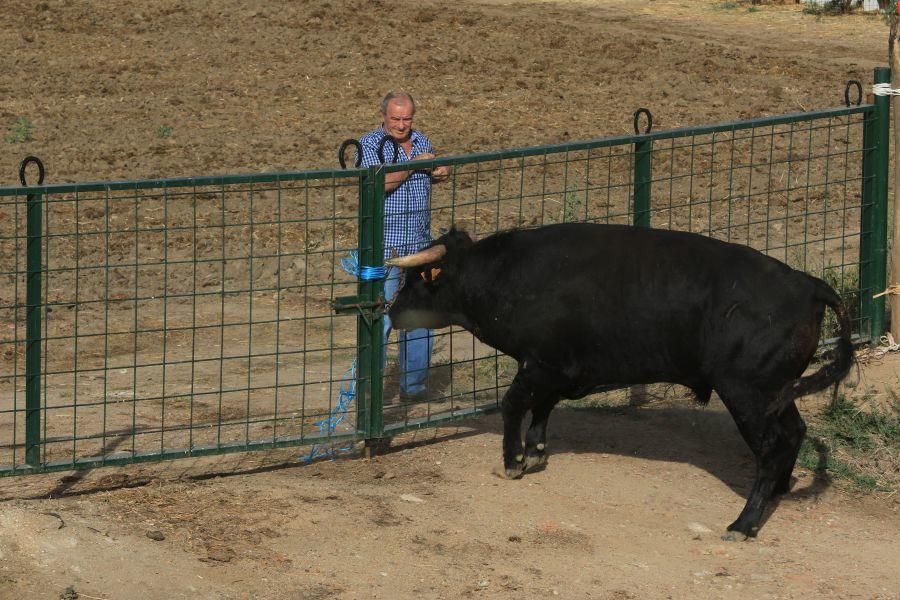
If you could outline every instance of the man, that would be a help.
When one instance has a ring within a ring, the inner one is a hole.
[[[387,173],[385,179],[384,234],[385,258],[415,253],[430,244],[430,192],[432,183],[446,180],[450,174],[450,167],[442,166],[431,169],[416,169]],[[382,100],[380,110],[383,122],[379,128],[360,138],[363,155],[361,166],[365,167],[382,164],[378,154],[379,145],[386,135],[398,144],[398,162],[411,162],[436,158],[431,143],[424,134],[413,128],[415,103],[411,95],[405,92],[391,91]],[[399,332],[400,400],[415,402],[425,400],[427,396],[426,380],[431,352],[432,338],[429,329],[419,329]],[[384,292],[386,299],[391,299],[398,293],[401,270],[391,266],[386,273]],[[388,141],[383,148],[384,162],[392,162],[395,147]],[[391,329],[390,320],[384,315],[384,338],[386,343]]]

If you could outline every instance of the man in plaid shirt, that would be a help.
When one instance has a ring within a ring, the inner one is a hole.
[[[410,254],[419,251],[431,242],[430,227],[430,195],[432,183],[447,180],[451,169],[445,165],[431,169],[420,169],[388,173],[385,178],[384,243],[385,258]],[[383,98],[380,109],[383,120],[382,126],[359,139],[363,154],[361,165],[365,167],[382,164],[377,152],[381,141],[387,135],[398,144],[398,162],[435,159],[431,143],[423,133],[413,128],[415,105],[413,98],[408,93],[391,91]],[[415,401],[426,400],[426,379],[431,351],[432,338],[429,329],[401,331],[399,336],[400,386],[401,399]],[[384,289],[385,297],[391,299],[398,293],[401,271],[394,266],[387,269]],[[383,146],[384,162],[392,162],[395,147],[389,142]],[[384,315],[384,338],[386,342],[391,329],[390,319]]]

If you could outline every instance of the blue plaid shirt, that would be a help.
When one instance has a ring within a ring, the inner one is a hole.
[[[384,216],[384,258],[390,258],[395,252],[398,257],[419,251],[431,242],[430,225],[430,205],[431,177],[429,173],[419,171],[411,173],[404,182],[385,197]],[[366,167],[382,164],[378,157],[378,145],[385,134],[382,127],[363,136],[359,139],[363,152],[361,166]],[[401,145],[398,150],[398,162],[405,162],[420,154],[434,152],[430,142],[423,133],[413,129],[411,134],[412,146],[411,155],[407,154]],[[393,146],[389,141],[384,148],[385,163],[390,163],[393,156]]]

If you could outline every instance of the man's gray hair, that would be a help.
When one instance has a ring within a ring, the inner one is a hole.
[[[400,99],[407,100],[411,103],[414,115],[415,113],[415,102],[411,94],[403,91],[395,91],[391,90],[385,95],[381,103],[380,111],[382,115],[385,115],[388,104],[395,99]]]

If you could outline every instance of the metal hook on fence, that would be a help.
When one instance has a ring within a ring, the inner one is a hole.
[[[28,187],[25,175],[27,166],[32,163],[38,165],[38,180],[37,185],[42,185],[45,177],[45,169],[41,160],[34,156],[27,156],[21,163],[19,171],[19,178],[22,185]]]
[[[850,95],[850,90],[851,86],[856,87],[857,91],[857,98],[855,104],[857,106],[861,105],[862,99],[862,87],[861,83],[857,80],[849,80],[846,85],[844,95],[845,105],[850,108],[851,104]]]
[[[339,148],[338,159],[341,168],[346,168],[345,156],[344,156],[346,148],[350,145],[355,146],[357,152],[354,166],[358,168],[361,164],[363,156],[362,146],[358,140],[350,138],[344,141]]]
[[[639,119],[641,114],[645,114],[647,118],[647,123],[645,131],[643,133],[648,134],[651,132],[653,123],[652,114],[648,109],[644,108],[639,108],[634,114],[633,123],[635,134],[641,134],[639,127]]]
[[[378,156],[382,164],[386,163],[385,162],[384,153],[384,147],[389,140],[393,145],[393,158],[390,163],[396,163],[399,157],[399,145],[395,139],[388,135],[382,136],[382,138],[378,146]]]

